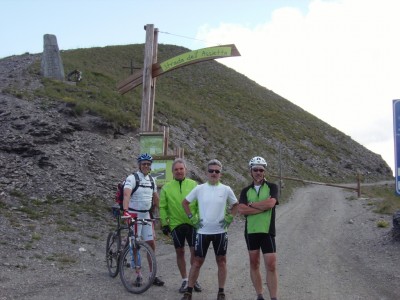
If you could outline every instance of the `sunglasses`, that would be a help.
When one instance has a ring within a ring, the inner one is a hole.
[[[219,174],[221,171],[219,170],[208,169],[208,173],[212,174],[213,173]]]
[[[151,166],[151,163],[141,163],[142,166]]]
[[[252,169],[253,172],[263,172],[266,170],[262,169]]]

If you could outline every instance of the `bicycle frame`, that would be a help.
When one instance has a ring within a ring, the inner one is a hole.
[[[138,224],[145,226],[150,224],[151,226],[154,219],[147,219],[128,216],[122,216],[121,219],[125,220],[129,223],[128,228],[128,236],[129,244],[122,252],[119,260],[120,278],[125,287],[129,292],[137,294],[142,293],[148,289],[153,283],[155,276],[156,278],[157,266],[154,252],[148,243],[141,240],[138,234]],[[143,259],[145,256],[147,259]]]
[[[137,228],[138,222],[142,223],[142,225],[148,225],[147,221],[153,221],[150,219],[139,219],[136,217],[130,219],[131,224],[129,225],[128,226],[128,236],[129,246],[131,257],[131,267],[133,268],[140,269],[141,267],[141,257],[140,252],[136,251],[137,247],[138,247],[137,243],[139,240],[139,238],[137,234]],[[123,217],[121,218],[129,219],[129,217]]]

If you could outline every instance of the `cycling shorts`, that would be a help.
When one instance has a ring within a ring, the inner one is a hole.
[[[245,238],[247,246],[248,251],[255,250],[259,250],[261,247],[261,250],[263,254],[270,253],[276,253],[276,248],[275,237],[269,234],[265,233],[253,233],[249,234],[245,234]]]
[[[183,248],[185,245],[185,239],[190,247],[194,247],[196,234],[196,231],[194,227],[188,224],[181,224],[173,229],[171,233],[173,240],[175,248]]]
[[[209,247],[211,242],[213,246],[215,255],[218,256],[225,256],[227,252],[228,240],[228,236],[227,232],[223,232],[225,233],[211,234],[201,234],[197,233],[196,235],[195,250],[194,248],[195,254],[195,256],[205,258]]]

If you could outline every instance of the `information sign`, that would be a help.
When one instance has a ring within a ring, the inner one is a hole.
[[[144,132],[140,134],[140,153],[147,153],[153,156],[156,155],[162,155],[164,151],[163,149],[164,143],[164,133],[162,132]]]
[[[173,178],[172,171],[172,167],[173,159],[166,157],[164,159],[156,157],[155,158],[152,165],[151,175],[156,178],[157,186],[161,187],[166,183],[172,180]]]

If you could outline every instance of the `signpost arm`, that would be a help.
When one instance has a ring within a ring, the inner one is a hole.
[[[223,45],[215,47],[210,47],[188,52],[177,56],[161,63],[155,63],[152,68],[152,78],[155,78],[161,75],[179,68],[192,64],[225,57],[241,56],[235,45],[231,44],[229,45]],[[128,77],[128,78],[117,84],[117,88],[120,93],[124,94],[138,86],[142,84],[144,79],[142,75],[145,72],[137,72]]]

